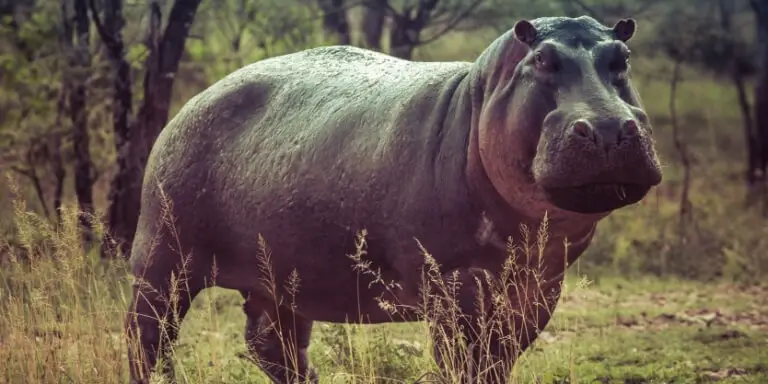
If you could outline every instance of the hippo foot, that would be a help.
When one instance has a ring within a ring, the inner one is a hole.
[[[318,383],[318,376],[314,369],[310,367],[307,350],[309,346],[313,321],[305,319],[286,308],[275,308],[274,304],[257,297],[252,296],[247,292],[240,292],[246,300],[243,306],[243,310],[247,316],[247,323],[245,329],[245,339],[247,347],[252,358],[267,376],[276,384],[313,383]]]
[[[127,314],[125,322],[125,329],[128,336],[128,352],[130,371],[130,383],[141,384],[149,384],[151,375],[160,359],[159,371],[168,383],[175,384],[175,373],[172,355],[170,346],[176,341],[181,323],[189,308],[193,298],[199,293],[199,289],[190,284],[187,294],[179,294],[174,306],[169,305],[169,300],[165,299],[161,293],[169,291],[168,286],[163,284],[162,280],[156,279],[148,285],[135,284],[133,290],[132,310]]]
[[[270,370],[260,365],[272,382],[276,384],[319,384],[319,378],[314,368],[309,368],[306,370],[304,375],[289,375],[285,369],[277,369],[281,372],[273,374]]]

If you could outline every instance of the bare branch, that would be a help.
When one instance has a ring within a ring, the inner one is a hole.
[[[601,17],[600,13],[598,12],[593,8],[584,3],[584,1],[580,0],[570,0],[570,1],[578,6],[591,17],[598,19]]]
[[[104,43],[110,50],[114,49],[115,43],[111,35],[104,28],[103,24],[100,19],[96,5],[95,0],[88,0],[88,6],[92,16],[93,21],[96,27],[97,32]]]
[[[475,0],[469,6],[460,13],[451,21],[437,33],[431,37],[426,39],[420,39],[418,43],[420,45],[428,44],[435,41],[443,36],[447,33],[454,29],[457,25],[466,19],[484,0]]]
[[[391,15],[398,15],[399,13],[396,9],[391,6],[387,0],[384,4],[385,8],[389,11]],[[408,9],[408,7],[405,8]],[[411,8],[412,10],[412,7]]]
[[[28,178],[32,182],[35,193],[42,208],[44,216],[47,218],[50,218],[50,212],[48,207],[45,201],[45,196],[44,192],[42,188],[42,183],[34,167],[31,163],[26,170],[12,164],[9,168],[13,171]]]
[[[10,164],[9,169],[17,173],[26,177],[30,177],[31,179],[31,170],[19,167],[20,166],[15,165],[11,165]]]

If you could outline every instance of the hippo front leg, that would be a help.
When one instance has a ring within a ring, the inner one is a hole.
[[[444,282],[442,292],[433,290],[428,313],[434,348],[434,356],[447,381],[457,383],[507,383],[516,360],[538,336],[539,332],[547,325],[559,299],[561,278],[543,285],[534,283],[534,277],[527,281],[517,278],[515,282],[502,283],[481,269],[460,269],[443,276]]]
[[[315,371],[310,365],[308,354],[308,349],[311,337],[312,321],[304,318],[285,307],[277,306],[272,302],[253,295],[245,291],[240,291],[245,300],[242,308],[247,316],[247,323],[245,329],[245,339],[247,348],[252,358],[273,383],[280,384],[288,384],[300,383],[318,384],[318,378]]]

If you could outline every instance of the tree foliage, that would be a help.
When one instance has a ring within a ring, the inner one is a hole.
[[[67,64],[63,56],[59,38],[63,33],[58,19],[59,11],[57,4],[49,3],[36,4],[31,1],[13,3],[9,2],[0,5],[0,40],[7,44],[0,44],[0,111],[0,168],[9,168],[27,177],[32,184],[37,196],[40,208],[46,215],[50,216],[49,204],[44,193],[45,171],[52,169],[58,174],[57,160],[60,156],[62,144],[59,139],[71,132],[71,125],[61,118],[65,104],[58,101],[62,93],[60,78],[64,72]],[[66,145],[71,149],[71,141],[66,141]]]
[[[219,78],[247,63],[268,57],[295,51],[324,43],[328,38],[322,34],[322,14],[314,2],[305,4],[305,0],[223,0],[219,2],[207,1],[202,3],[200,12],[187,43],[186,53],[191,62],[200,63],[197,69],[204,72],[206,78]]]
[[[381,40],[387,21],[389,24],[389,53],[398,57],[410,59],[416,47],[435,41],[464,23],[468,22],[477,11],[485,4],[487,0],[367,0],[363,2],[366,8],[363,30],[366,45],[371,48],[380,50],[382,46]]]

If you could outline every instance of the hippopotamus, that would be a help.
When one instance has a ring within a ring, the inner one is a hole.
[[[474,382],[503,383],[514,363],[547,324],[559,299],[564,272],[589,246],[599,221],[614,211],[638,202],[663,179],[649,117],[630,79],[630,40],[636,32],[636,20],[625,18],[610,27],[588,16],[552,17],[519,20],[471,62],[415,62],[352,46],[325,46],[261,60],[238,69],[190,99],[161,131],[148,157],[142,188],[140,215],[130,253],[134,295],[126,320],[131,381],[144,383],[177,335],[179,325],[195,296],[210,285],[240,291],[244,300],[246,346],[259,367],[274,382],[319,381],[308,357],[313,322],[381,323],[427,320],[435,336],[435,358],[445,373],[451,358],[439,347],[451,322],[418,315],[418,310],[392,311],[384,302],[412,309],[431,298],[422,294],[431,284],[426,272],[457,283],[456,300],[468,347],[465,378]],[[537,274],[535,290],[529,278],[522,288],[504,291],[512,309],[497,332],[488,333],[487,348],[478,348],[479,318],[492,310],[496,299],[477,306],[481,290],[491,287],[510,263],[517,266],[512,274]],[[548,246],[533,257],[510,251],[522,228],[537,229],[545,223]],[[166,362],[164,372],[173,375],[172,363]],[[166,297],[175,292],[174,304]]]

